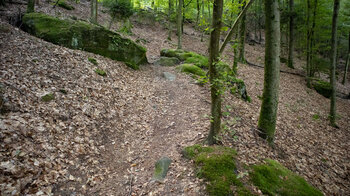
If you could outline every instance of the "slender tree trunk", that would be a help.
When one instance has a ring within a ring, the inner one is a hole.
[[[314,50],[313,52],[314,46],[314,33],[316,25],[316,21],[317,7],[317,0],[314,1],[313,19],[311,30],[310,41],[310,77],[313,77],[316,70],[313,60],[314,56]]]
[[[200,7],[199,0],[197,0],[196,3],[197,12],[196,19],[196,27],[197,27],[199,23],[200,11]]]
[[[226,36],[224,41],[220,49],[220,55],[223,52],[226,46],[231,39],[234,33],[235,27],[236,29],[241,19],[245,14],[248,9],[252,4],[254,1],[255,0],[250,0],[241,12],[233,24],[229,32]]]
[[[331,48],[331,60],[332,64],[330,68],[330,82],[332,89],[331,98],[330,96],[331,101],[330,108],[330,122],[332,126],[336,127],[336,78],[335,74],[336,70],[337,44],[337,24],[339,8],[339,4],[340,0],[334,0],[334,6],[332,22],[332,29]]]
[[[215,136],[219,133],[221,125],[221,115],[222,117],[221,108],[221,104],[220,85],[216,81],[218,77],[218,72],[216,68],[216,65],[219,60],[219,51],[220,33],[222,24],[223,0],[215,0],[213,6],[213,20],[212,25],[213,31],[211,32],[209,48],[209,69],[211,89],[211,116],[210,129],[207,141],[209,145],[213,145],[213,144],[217,143]]]
[[[182,49],[182,24],[183,20],[182,22],[183,17],[182,14],[183,0],[179,0],[178,8],[177,19],[177,26],[178,42],[178,49]]]
[[[97,24],[97,17],[98,1],[96,0],[91,0],[91,22],[95,24]]]
[[[289,20],[290,18],[289,25],[289,45],[288,62],[288,67],[295,69],[294,68],[294,60],[293,62],[294,54],[294,0],[289,0]]]
[[[212,23],[211,19],[212,21],[211,15],[210,2],[209,0],[208,3],[208,11],[209,15],[208,16],[208,20],[209,24],[213,24]]]
[[[168,12],[168,31],[169,29],[168,34],[168,38],[166,39],[171,40],[172,26],[171,20],[172,8],[172,1],[170,0],[168,0],[168,7],[169,5]]]
[[[235,45],[233,49],[234,50],[234,54],[233,65],[232,69],[235,75],[237,74],[238,70],[238,65],[239,57],[238,59],[239,53],[237,46],[238,38],[239,28],[237,28],[235,33],[235,37],[234,39]]]
[[[280,17],[278,0],[265,0],[265,13],[266,17],[265,22],[265,34],[266,38],[265,55],[264,82],[263,98],[261,108],[258,124],[258,127],[261,131],[259,135],[263,138],[267,140],[272,145],[274,140],[274,135],[276,127],[277,112],[278,106],[279,83],[280,61]]]
[[[35,12],[35,0],[28,0],[27,11],[27,13],[30,13]]]
[[[348,43],[349,41],[348,46],[348,50],[346,63],[345,67],[343,80],[342,83],[344,86],[347,82],[347,75],[349,67],[350,55],[350,33],[349,31],[349,34]]]
[[[310,20],[311,4],[310,0],[307,0],[307,47],[306,51],[307,50],[306,54],[307,54],[307,63],[306,67],[307,75],[306,73],[307,79],[307,85],[310,89],[311,86],[310,79],[311,73],[310,75],[311,70],[310,66],[310,43],[311,37],[310,24]]]
[[[246,14],[244,14],[242,18],[241,24],[240,31],[239,30],[240,34],[239,55],[238,60],[239,58],[239,62],[244,63],[245,63],[245,46],[246,30]]]
[[[205,6],[204,8],[205,4],[204,6],[204,0],[202,0],[202,6],[201,4],[202,9],[201,7],[202,10],[201,19],[202,20],[205,18],[204,13]],[[204,25],[200,27],[202,32],[201,35],[201,42],[203,42],[204,35],[205,31],[204,24],[201,25]]]

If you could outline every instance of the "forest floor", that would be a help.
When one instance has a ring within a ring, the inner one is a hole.
[[[161,48],[175,48],[177,41],[174,33],[171,41],[167,40],[167,30],[158,23],[146,18],[133,18],[133,35],[129,38],[145,40],[143,44],[148,50],[147,54],[150,64],[142,66],[140,71],[131,70],[122,63],[97,55],[77,50],[72,50],[52,44],[31,36],[8,24],[5,17],[16,13],[19,7],[24,13],[25,5],[10,5],[5,13],[1,12],[0,44],[1,52],[0,66],[1,78],[0,82],[4,92],[4,97],[11,105],[11,112],[0,116],[0,195],[37,194],[47,195],[51,192],[55,195],[206,195],[204,184],[196,175],[191,163],[180,155],[184,147],[202,142],[206,137],[209,127],[210,95],[208,86],[200,87],[192,77],[176,72],[174,67],[159,67],[152,64],[158,58]],[[338,121],[339,129],[332,128],[328,122],[329,100],[306,87],[305,79],[296,75],[281,73],[280,98],[275,145],[274,150],[256,135],[257,121],[261,102],[259,98],[263,88],[263,69],[239,64],[239,77],[245,81],[252,103],[247,103],[230,94],[225,95],[223,109],[230,114],[222,118],[236,136],[235,140],[226,133],[222,133],[222,144],[237,149],[239,163],[248,165],[262,162],[266,158],[275,159],[291,170],[306,178],[306,180],[328,195],[345,195],[350,192],[350,155],[347,151],[350,147],[350,100],[337,98]],[[87,20],[89,11],[89,2],[81,1],[74,11],[68,11],[58,7],[51,10],[52,5],[43,1],[36,10],[66,18],[73,16]],[[184,31],[183,48],[203,54],[207,54],[207,41],[201,42],[197,31],[187,25]],[[151,181],[155,162],[163,156],[171,157],[172,161],[167,177],[163,183]],[[264,50],[263,46],[246,44],[246,57],[251,62],[263,65]],[[88,61],[88,56],[97,59],[99,67],[107,72],[107,77],[98,76],[94,71],[96,67]],[[282,69],[291,72],[303,73],[302,68],[305,62],[296,58],[297,70],[291,70],[282,63]],[[99,23],[103,25],[108,24],[110,17],[102,12],[103,8],[100,7]],[[41,102],[41,96],[52,92],[56,98],[48,103]],[[176,75],[176,81],[168,81],[162,75],[165,71]],[[349,94],[350,86],[338,84],[340,91]],[[229,63],[233,63],[229,48],[224,59]]]

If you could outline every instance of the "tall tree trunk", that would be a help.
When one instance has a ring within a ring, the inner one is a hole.
[[[216,64],[218,63],[219,59],[219,51],[220,33],[222,24],[223,0],[215,0],[213,6],[213,16],[212,27],[213,31],[211,32],[209,48],[209,70],[210,78],[209,78],[211,86],[211,114],[210,129],[209,134],[207,140],[209,145],[213,145],[213,144],[217,143],[215,136],[219,133],[221,125],[221,115],[222,117],[221,108],[221,104],[220,85],[216,81],[218,77],[218,72],[216,68]]]
[[[350,56],[350,33],[349,31],[349,34],[348,43],[349,41],[348,46],[348,50],[346,63],[344,73],[342,84],[345,85],[347,82],[347,75],[349,66]]]
[[[177,26],[178,42],[178,49],[182,49],[182,22],[183,24],[182,18],[183,20],[182,12],[183,4],[183,0],[179,0],[178,8],[177,19]]]
[[[212,24],[212,22],[211,19],[212,21],[211,15],[210,2],[209,0],[208,2],[208,20],[209,24]]]
[[[240,37],[239,52],[239,58],[238,56],[239,62],[244,63],[245,63],[245,46],[246,30],[246,14],[244,14],[241,21],[240,33]]]
[[[30,13],[35,12],[35,0],[28,0],[27,11],[27,13]]]
[[[202,0],[201,10],[202,8],[201,20],[203,20],[205,18],[204,13],[205,6],[204,8],[205,4],[204,6],[204,0]],[[201,42],[203,42],[203,41],[205,30],[204,24],[200,24],[203,26],[200,27],[202,32],[201,33]]]
[[[314,5],[313,16],[313,20],[311,29],[310,42],[310,77],[313,77],[316,70],[313,60],[314,58],[314,51],[313,51],[315,43],[314,42],[314,33],[316,25],[316,21],[317,7],[317,0],[314,0]]]
[[[197,12],[196,19],[196,27],[197,27],[199,23],[200,11],[200,7],[199,0],[197,0],[196,3]]]
[[[261,131],[259,135],[263,138],[267,140],[272,145],[274,140],[274,135],[276,127],[277,112],[278,106],[279,83],[280,61],[280,16],[279,9],[278,0],[265,0],[265,33],[266,39],[265,54],[264,83],[263,98],[260,113],[258,124],[258,127]]]
[[[310,89],[311,86],[310,79],[311,73],[310,75],[311,70],[310,66],[310,43],[311,37],[310,24],[311,4],[310,0],[307,0],[307,50],[306,54],[307,56],[307,63],[306,67],[307,75],[306,73],[307,81],[307,85]]]
[[[238,65],[239,57],[238,59],[239,53],[237,46],[239,44],[237,43],[238,39],[239,28],[237,28],[235,34],[234,43],[235,41],[234,49],[233,47],[234,53],[233,65],[232,69],[235,75],[237,74],[238,69]]]
[[[172,25],[171,21],[172,7],[172,1],[170,0],[168,0],[168,38],[166,39],[171,40]]]
[[[294,56],[293,52],[294,54],[294,0],[289,0],[289,34],[289,45],[288,62],[288,67],[295,69],[294,68],[294,62],[293,60]]]
[[[97,24],[97,17],[98,1],[96,0],[91,0],[91,22],[95,24]]]
[[[336,127],[336,78],[335,74],[336,70],[337,44],[337,24],[339,9],[339,4],[340,0],[334,0],[334,6],[332,22],[332,29],[331,48],[331,60],[332,64],[330,68],[330,83],[332,88],[331,95],[330,100],[331,98],[330,111],[330,122],[332,126]]]

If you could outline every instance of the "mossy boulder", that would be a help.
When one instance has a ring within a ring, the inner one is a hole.
[[[182,72],[191,74],[199,76],[205,76],[206,74],[206,72],[200,68],[195,65],[191,64],[183,64],[176,67],[177,70]]]
[[[116,60],[125,62],[130,67],[134,69],[138,69],[140,64],[147,63],[146,49],[132,41],[132,40],[121,37],[118,33],[113,32],[103,27],[82,21],[63,20],[40,13],[29,13],[24,15],[22,29],[35,36],[58,45],[74,49],[79,49],[101,55]]]
[[[154,63],[155,65],[166,66],[174,66],[180,63],[179,59],[178,59],[175,57],[160,57],[160,59],[159,59]]]
[[[257,186],[264,194],[269,195],[300,196],[320,196],[324,195],[321,192],[310,185],[301,177],[295,174],[286,168],[276,161],[272,160],[266,160],[266,164],[257,165],[253,166],[252,171],[250,174],[251,180],[255,186]]]
[[[163,181],[166,176],[167,173],[169,169],[169,167],[171,163],[171,159],[170,159],[167,157],[162,157],[161,159],[156,162],[155,166],[155,170],[153,175],[153,179],[157,181]]]
[[[208,58],[204,56],[198,54],[194,52],[190,52],[185,50],[179,49],[162,49],[160,53],[162,55],[160,56],[169,57],[174,57],[180,60],[180,61],[184,61],[185,63],[190,64],[190,63],[202,68],[208,68]]]
[[[218,146],[210,147],[206,147],[198,145],[187,147],[183,150],[184,157],[193,160],[195,164],[197,171],[197,176],[206,180],[207,188],[209,195],[217,196],[238,195],[252,195],[249,190],[246,189],[240,181],[236,174],[236,166],[235,161],[236,154],[235,150],[226,147]]]
[[[71,5],[66,2],[67,1],[61,0],[57,3],[58,6],[67,10],[74,10],[75,8]]]
[[[312,81],[312,85],[317,92],[327,98],[330,98],[331,96],[332,91],[332,87],[331,87],[330,83],[322,80],[317,80],[319,79]]]

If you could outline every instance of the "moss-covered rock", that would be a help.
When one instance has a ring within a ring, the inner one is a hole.
[[[185,50],[179,49],[162,49],[160,53],[162,55],[160,56],[169,57],[173,57],[178,59],[181,61],[183,61],[188,64],[193,64],[201,68],[208,68],[208,58],[202,55],[198,54],[194,52],[190,52]]]
[[[61,7],[67,10],[74,10],[75,8],[71,5],[66,2],[67,1],[61,0],[60,0],[57,5],[60,7]]]
[[[159,59],[154,63],[155,65],[166,66],[174,66],[180,63],[180,61],[175,57],[160,57],[160,59]]]
[[[312,85],[317,92],[327,98],[330,98],[332,92],[332,88],[329,82],[328,82],[321,80],[313,80],[312,83]]]
[[[183,64],[178,66],[177,65],[176,69],[182,72],[187,73],[193,74],[199,76],[205,76],[206,74],[206,72],[200,68],[195,65],[191,64]]]
[[[255,186],[256,186],[265,194],[270,195],[299,196],[322,196],[323,194],[318,190],[311,186],[301,177],[295,174],[280,164],[276,161],[272,160],[266,160],[266,164],[258,165],[253,166],[253,170],[250,174],[251,179]]]
[[[79,49],[108,57],[115,60],[126,62],[126,64],[134,69],[138,69],[140,64],[147,63],[146,53],[146,49],[129,39],[123,38],[117,33],[110,31],[106,28],[81,21],[63,20],[40,13],[29,13],[24,15],[22,28],[29,33],[52,43],[74,49]]]
[[[187,147],[183,150],[183,154],[186,158],[194,160],[197,170],[197,176],[206,180],[207,182],[207,190],[210,195],[216,196],[239,195],[252,195],[249,190],[246,189],[237,177],[236,172],[236,166],[235,161],[236,153],[233,149],[225,147],[219,146],[209,147],[205,147],[198,145]]]
[[[171,159],[170,159],[167,157],[162,157],[161,159],[156,162],[155,166],[155,170],[153,175],[153,179],[159,181],[165,180],[164,179],[169,169],[169,167],[171,163]]]
[[[192,56],[187,58],[184,62],[190,64],[191,63],[201,68],[208,68],[209,66],[208,58],[204,56],[197,54],[192,54]]]

